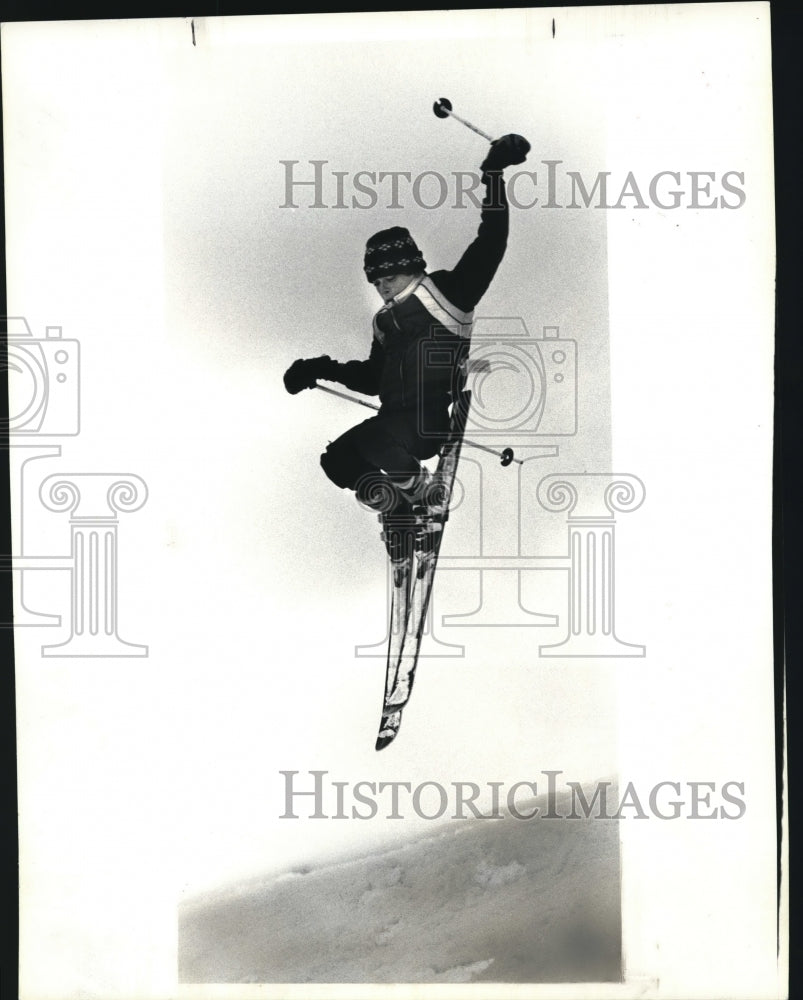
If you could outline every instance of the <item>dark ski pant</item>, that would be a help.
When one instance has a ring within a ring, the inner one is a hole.
[[[359,490],[360,483],[381,472],[394,479],[407,479],[421,471],[420,461],[437,455],[448,435],[448,412],[441,417],[427,420],[427,435],[420,434],[416,411],[384,413],[380,411],[375,417],[370,418],[347,431],[327,447],[320,460],[322,468],[330,480],[341,488]]]

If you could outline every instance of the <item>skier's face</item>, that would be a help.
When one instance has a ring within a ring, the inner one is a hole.
[[[414,280],[414,276],[407,274],[384,275],[373,282],[384,302],[387,303],[403,290],[410,282]]]

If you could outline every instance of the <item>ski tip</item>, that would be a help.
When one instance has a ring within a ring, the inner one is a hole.
[[[392,743],[398,733],[401,720],[401,712],[399,711],[387,716],[383,716],[378,736],[376,741],[375,750],[380,751]]]

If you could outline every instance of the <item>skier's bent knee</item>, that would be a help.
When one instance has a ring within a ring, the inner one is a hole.
[[[324,472],[333,483],[342,489],[354,489],[356,480],[355,471],[339,452],[337,448],[331,445],[320,455],[320,463]]]

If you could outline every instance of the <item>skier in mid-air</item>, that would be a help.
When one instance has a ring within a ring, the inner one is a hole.
[[[325,473],[338,487],[354,490],[362,504],[380,510],[384,519],[410,514],[427,489],[429,472],[420,462],[437,455],[449,435],[449,409],[467,357],[474,309],[487,290],[506,251],[509,220],[508,204],[502,170],[525,160],[530,145],[521,136],[509,134],[495,141],[480,168],[485,191],[478,234],[453,269],[428,272],[422,253],[407,229],[399,226],[378,232],[367,241],[363,266],[368,281],[376,287],[384,303],[373,319],[373,338],[369,358],[340,363],[327,356],[296,360],[284,374],[285,388],[292,394],[314,387],[318,379],[336,382],[362,394],[380,396],[379,413],[350,429],[327,447],[320,460]],[[398,531],[382,533],[392,561],[403,559]],[[431,350],[422,350],[424,340],[433,346]],[[388,510],[388,495],[394,498]]]

